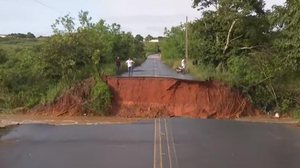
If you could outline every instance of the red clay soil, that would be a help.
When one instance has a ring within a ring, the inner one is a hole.
[[[199,118],[238,118],[242,116],[253,116],[259,113],[239,92],[234,90],[229,87],[217,82],[211,81],[191,81],[166,78],[153,78],[149,77],[129,78],[108,77],[106,80],[113,94],[113,101],[110,113],[114,116],[130,118],[137,117],[145,118],[181,116]],[[37,107],[31,110],[32,114],[51,116],[76,116],[86,114],[91,115],[95,114],[85,108],[92,86],[96,83],[92,78],[79,83],[70,89],[54,101],[54,103],[44,106]]]
[[[56,99],[53,103],[48,105],[35,107],[34,109],[30,110],[30,113],[33,114],[51,116],[76,116],[85,114],[89,113],[90,114],[94,114],[85,108],[85,104],[87,103],[90,92],[92,87],[95,83],[95,81],[91,78],[90,78],[79,83],[71,88],[62,95]]]
[[[108,77],[107,82],[113,94],[113,99],[112,114],[121,117],[148,117],[177,116],[181,116],[199,118],[216,118],[221,119],[234,118],[238,118],[242,116],[253,116],[258,114],[258,112],[239,92],[234,90],[229,87],[217,82],[211,81],[193,81],[165,78],[147,78],[143,77],[137,78],[126,78]]]

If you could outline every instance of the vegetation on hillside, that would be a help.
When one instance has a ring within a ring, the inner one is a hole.
[[[102,75],[115,74],[115,67],[114,62],[117,55],[122,60],[132,57],[138,59],[144,59],[145,56],[144,51],[143,37],[139,35],[134,37],[131,33],[122,31],[120,25],[114,23],[113,25],[106,24],[104,20],[100,20],[95,23],[91,22],[92,18],[88,16],[88,12],[81,11],[78,18],[80,25],[75,26],[75,19],[68,15],[58,18],[52,26],[54,33],[51,37],[47,38],[38,39],[34,37],[29,38],[18,34],[13,34],[0,41],[0,110],[10,109],[18,107],[26,107],[30,108],[38,104],[48,104],[52,102],[66,90],[75,83],[84,79],[92,77],[96,79],[96,85],[92,88],[90,108],[96,110],[105,110],[106,107],[99,108],[98,105],[108,106],[110,99],[109,93],[102,92],[109,92],[107,88],[103,86]],[[26,45],[31,42],[33,45]]]
[[[189,52],[190,64],[189,71],[203,80],[215,79],[223,81],[243,91],[248,98],[258,107],[267,112],[276,111],[283,113],[297,109],[300,104],[299,96],[300,78],[299,74],[300,70],[300,42],[299,38],[300,24],[299,2],[295,0],[287,0],[285,6],[274,6],[272,10],[264,10],[265,1],[261,0],[244,1],[240,0],[193,0],[193,7],[201,11],[204,16],[193,22],[188,24],[189,36]],[[165,61],[171,63],[184,57],[184,41],[185,25],[181,25],[165,31],[166,38],[161,43],[162,56]]]

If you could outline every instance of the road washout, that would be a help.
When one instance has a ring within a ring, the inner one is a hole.
[[[146,118],[169,117],[181,117],[204,118],[230,119],[237,118],[244,116],[254,116],[259,113],[243,95],[239,92],[219,82],[213,81],[194,81],[170,78],[144,77],[107,77],[106,81],[111,91],[113,98],[112,106],[108,113],[112,116],[128,118]],[[79,83],[57,98],[54,103],[44,106],[40,106],[32,109],[30,113],[34,114],[50,116],[66,116],[95,115],[96,113],[89,111],[85,108],[92,86],[96,83],[92,78]]]
[[[244,116],[254,116],[260,114],[241,93],[219,82],[213,81],[195,81],[167,78],[141,77],[130,78],[108,77],[107,82],[113,94],[113,99],[112,114],[121,117],[144,117],[148,118],[163,117],[181,117],[204,118],[210,118],[225,119],[238,118]]]

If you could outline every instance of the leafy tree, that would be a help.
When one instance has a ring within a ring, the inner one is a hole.
[[[107,24],[101,19],[94,24],[86,11],[81,11],[78,16],[80,25],[76,27],[75,23],[77,23],[74,18],[69,15],[58,18],[52,26],[54,35],[46,39],[39,45],[32,47],[21,48],[17,50],[13,49],[9,52],[0,50],[0,108],[31,107],[39,103],[50,103],[66,89],[75,82],[92,77],[97,80],[97,85],[94,86],[95,93],[93,93],[91,100],[91,105],[98,109],[106,109],[102,106],[109,106],[110,94],[107,87],[104,87],[105,83],[101,81],[100,76],[104,74],[114,74],[114,60],[117,55],[124,59],[130,56],[140,58],[144,58],[143,41],[142,37],[138,35],[135,37],[130,33],[121,31],[121,26],[115,23],[111,25]],[[5,100],[1,98],[5,96]]]
[[[183,32],[184,26],[182,25],[179,26],[170,28],[172,29],[170,30],[166,30],[164,34],[165,34],[166,38],[162,40],[161,44],[162,56],[163,58],[168,59],[174,59],[178,58],[179,59],[183,57],[184,55],[184,30]]]
[[[193,0],[193,7],[203,11],[203,17],[189,24],[189,58],[201,62],[195,66],[200,70],[206,69],[210,74],[207,75],[207,79],[220,79],[242,90],[254,104],[263,109],[282,109],[286,107],[286,102],[291,102],[292,100],[288,91],[282,88],[281,82],[288,74],[299,70],[299,52],[300,44],[298,36],[299,32],[300,15],[298,9],[300,4],[295,0],[289,0],[285,6],[276,6],[273,11],[265,11],[263,0]],[[165,31],[165,37],[161,45],[163,58],[177,59],[184,54],[184,27],[177,26]]]
[[[65,33],[71,33],[75,31],[75,25],[74,18],[72,17],[68,14],[63,17],[58,17],[60,18],[56,19],[55,23],[51,25],[52,28],[54,33],[56,34]],[[60,30],[60,25],[61,25],[63,29],[64,28],[63,30]]]
[[[135,41],[139,42],[143,42],[144,39],[143,36],[142,36],[139,34],[138,33],[135,37]]]
[[[300,66],[300,41],[298,37],[300,32],[300,14],[299,10],[298,10],[300,6],[299,1],[295,0],[287,0],[285,6],[276,6],[274,11],[273,12],[271,18],[273,25],[273,30],[274,28],[277,32],[273,33],[279,37],[275,39],[274,42],[275,47],[279,49],[279,53],[280,51],[282,53],[283,61],[286,62],[286,68],[290,68],[294,71],[300,69],[299,64]]]
[[[145,41],[148,42],[154,38],[149,34],[149,36],[148,34],[145,38]]]
[[[27,38],[36,38],[34,34],[30,32],[27,33]]]
[[[204,62],[216,65],[226,65],[228,58],[232,55],[246,54],[252,51],[263,47],[268,41],[266,34],[269,30],[268,22],[263,9],[264,5],[264,2],[260,0],[245,1],[239,0],[232,1],[226,0],[208,0],[210,1],[202,0],[196,0],[193,5],[196,9],[199,5],[201,10],[206,9],[203,14],[203,18],[197,21],[192,27],[192,31],[198,31],[198,27],[203,27],[201,33],[197,33],[198,37],[193,37],[197,42],[200,39],[204,39],[198,48],[199,48],[200,52],[204,50],[207,51],[207,46],[211,46],[210,51],[211,55],[205,57]],[[207,10],[209,6],[214,6],[217,10]],[[208,42],[210,44],[204,44]]]
[[[26,33],[28,34],[18,33],[13,33],[8,35],[7,37],[14,38],[29,38],[33,39],[36,38],[34,34],[30,32]]]

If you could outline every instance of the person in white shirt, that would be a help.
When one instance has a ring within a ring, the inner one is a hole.
[[[186,71],[186,59],[184,59],[186,58],[182,59],[181,63],[182,73],[185,73]]]
[[[128,65],[128,71],[130,77],[133,73],[133,67],[134,61],[130,58],[126,61],[127,67]]]
[[[186,60],[184,57],[181,62],[181,66],[179,66],[176,68],[176,72],[179,73],[185,74],[186,72]]]
[[[184,70],[186,67],[186,62],[185,58],[184,59],[183,58],[181,62],[181,66]]]

